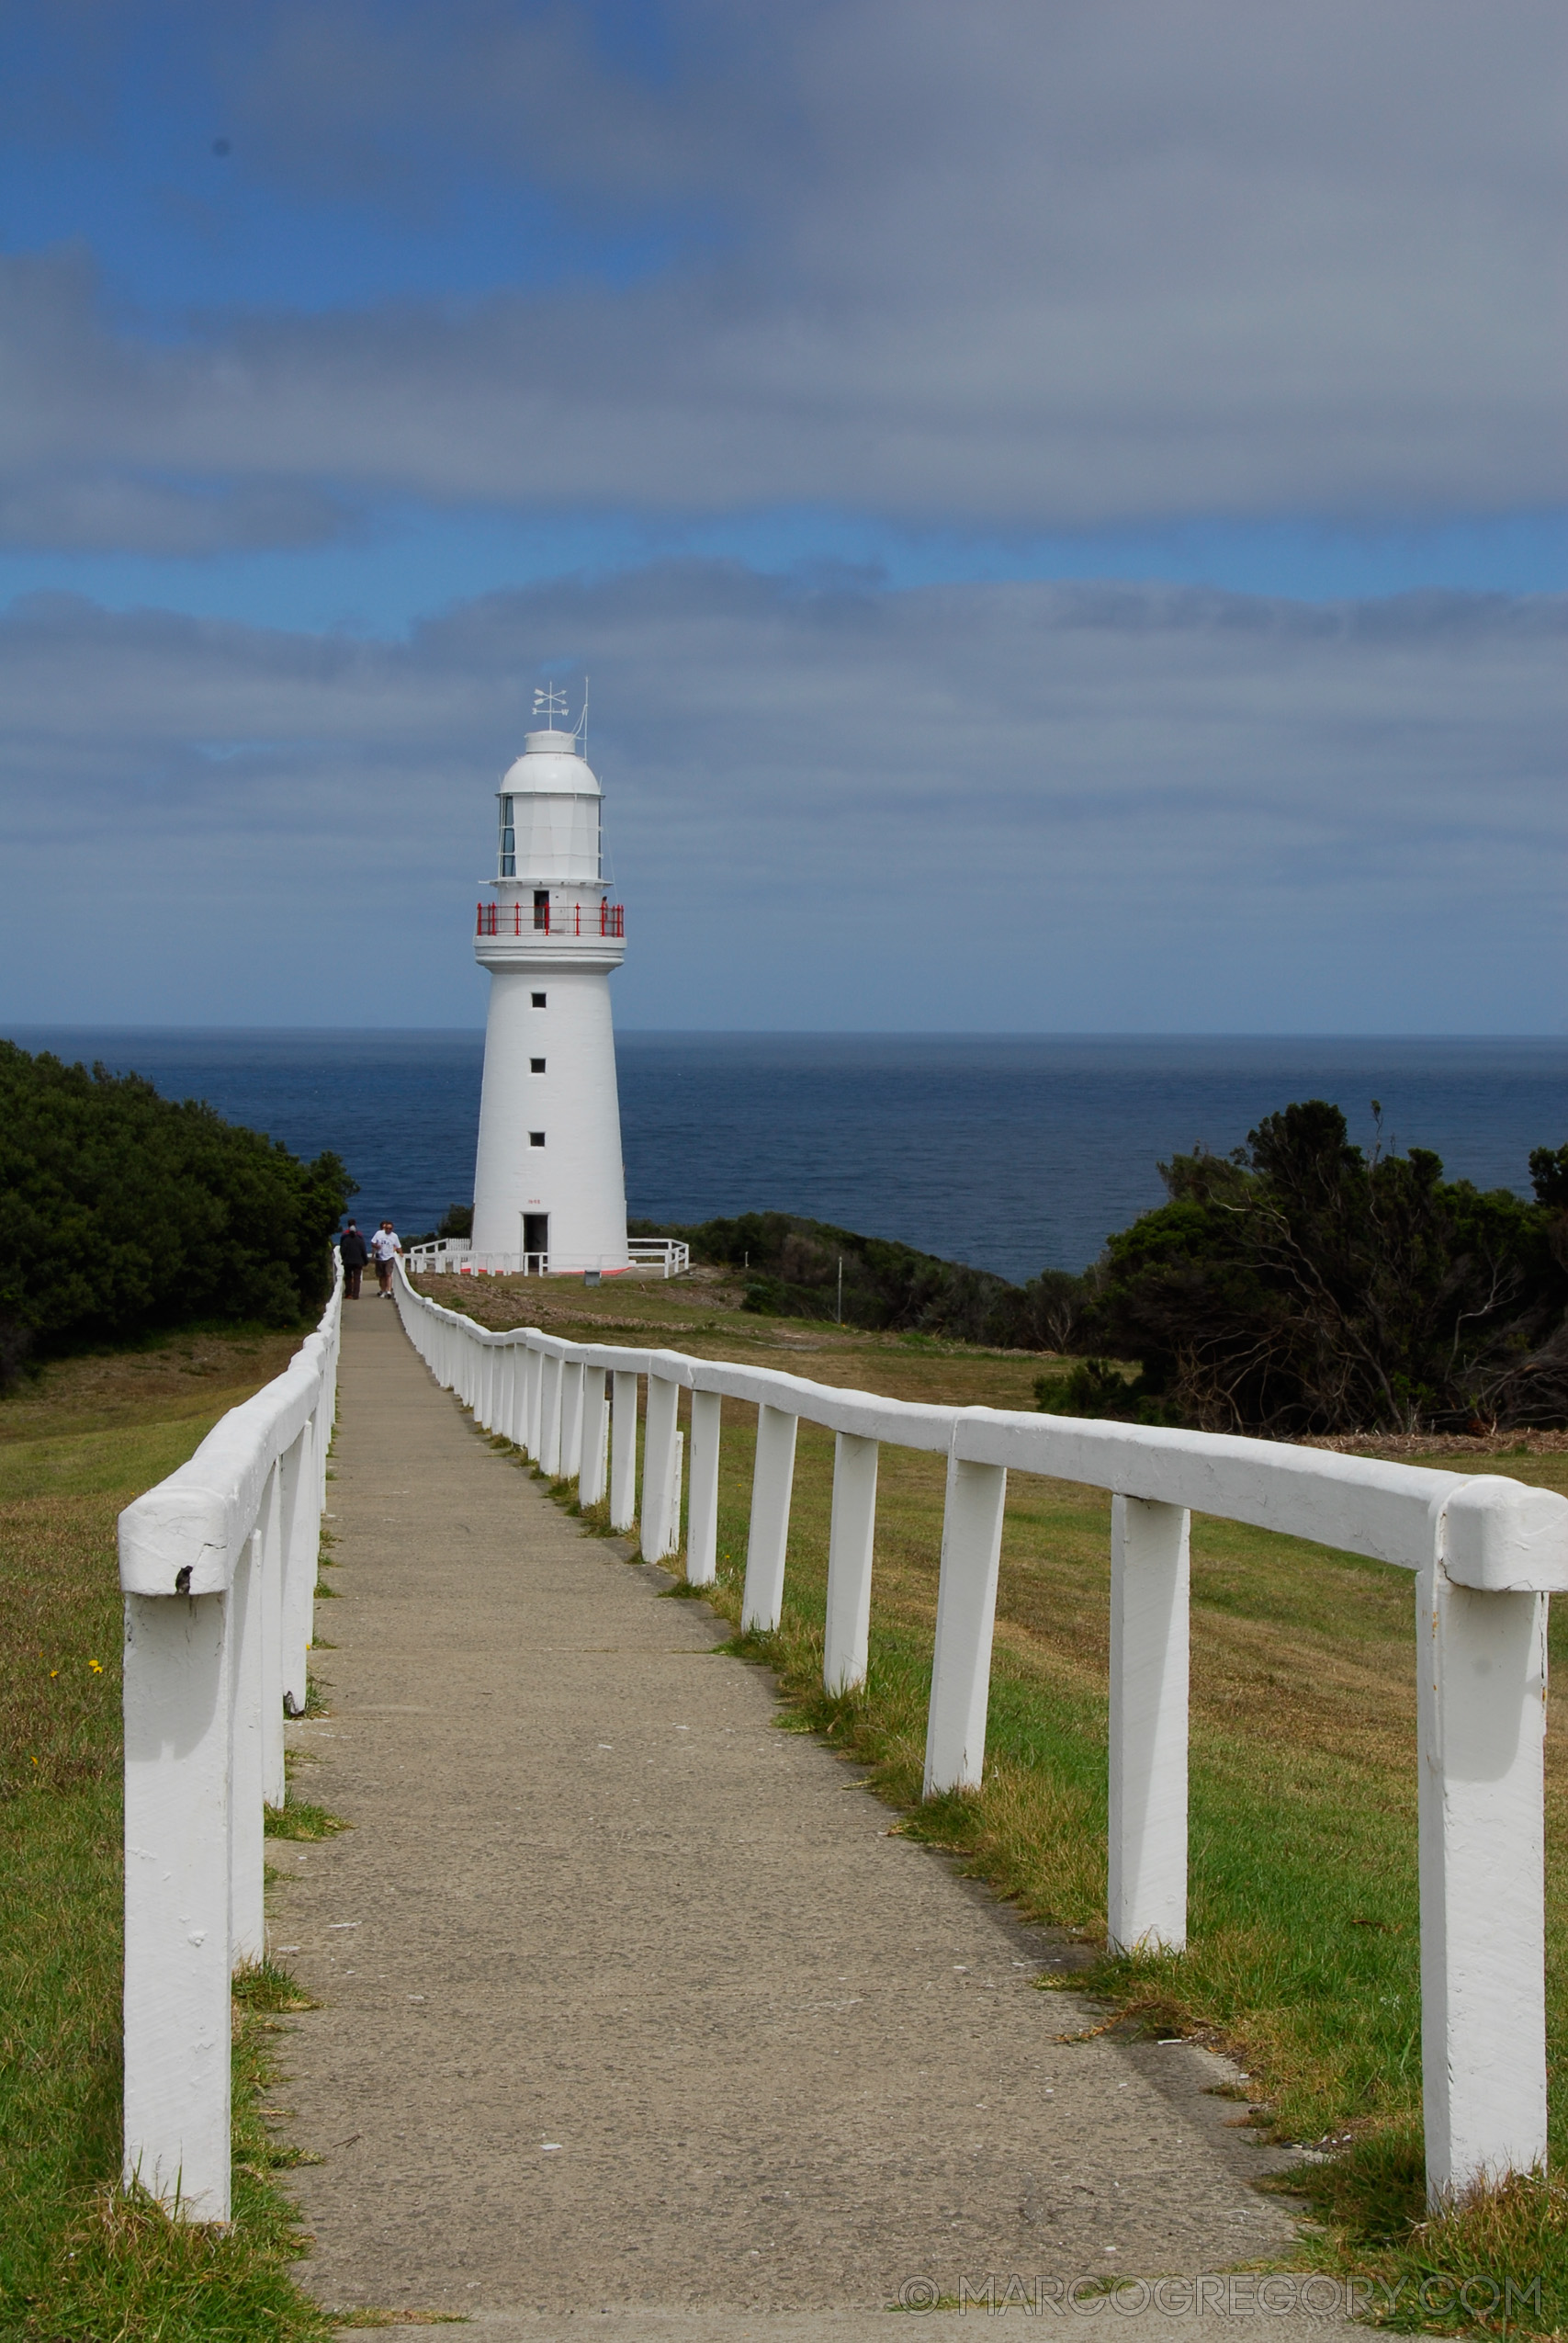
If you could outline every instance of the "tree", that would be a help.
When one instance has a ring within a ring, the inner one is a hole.
[[[307,1165],[263,1135],[226,1123],[206,1104],[169,1102],[135,1073],[118,1077],[0,1043],[0,1365],[96,1342],[119,1341],[197,1319],[257,1320],[286,1327],[319,1311],[330,1283],[330,1240],[354,1185],[335,1154],[324,1153]]]
[[[1077,1344],[1143,1361],[1143,1388],[1171,1399],[1188,1421],[1206,1428],[1276,1433],[1559,1423],[1568,1418],[1568,1150],[1537,1150],[1530,1160],[1537,1202],[1443,1180],[1441,1160],[1427,1150],[1368,1156],[1350,1144],[1339,1108],[1312,1100],[1267,1117],[1238,1153],[1221,1160],[1201,1149],[1161,1168],[1171,1201],[1112,1239],[1094,1278],[1097,1292]]]

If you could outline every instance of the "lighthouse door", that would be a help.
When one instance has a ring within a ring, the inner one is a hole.
[[[543,1274],[548,1267],[548,1213],[525,1213],[523,1217],[523,1247],[525,1257],[525,1274]]]

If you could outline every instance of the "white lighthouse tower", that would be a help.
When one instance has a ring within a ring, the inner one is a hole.
[[[531,1273],[625,1269],[628,1264],[625,1194],[609,978],[624,958],[624,909],[609,902],[602,880],[602,791],[573,732],[550,728],[525,734],[524,750],[501,782],[494,900],[479,904],[475,955],[491,978],[475,1186],[472,1250]],[[565,711],[554,694],[541,694],[549,719]]]

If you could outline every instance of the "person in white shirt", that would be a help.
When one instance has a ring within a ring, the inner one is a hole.
[[[374,1259],[379,1290],[379,1297],[390,1297],[393,1261],[403,1250],[390,1220],[383,1220],[369,1240],[369,1250]]]

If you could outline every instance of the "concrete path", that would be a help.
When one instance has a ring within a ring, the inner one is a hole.
[[[338,1598],[318,1610],[333,1715],[290,1732],[307,1758],[297,1789],[352,1820],[353,1831],[315,1848],[273,1841],[272,1943],[322,2006],[295,2022],[285,2053],[285,2134],[324,2161],[291,2174],[316,2243],[300,2278],[329,2306],[469,2314],[485,2343],[553,2343],[588,2331],[620,2343],[852,2343],[889,2332],[885,2311],[1015,2279],[1050,2317],[1054,2281],[1222,2271],[1285,2245],[1289,2213],[1250,2185],[1267,2160],[1212,2088],[1228,2070],[1197,2048],[1054,2040],[1095,2012],[1032,1985],[1054,1948],[932,1852],[888,1831],[894,1817],[823,1747],[779,1727],[768,1676],[714,1649],[728,1631],[702,1603],[659,1599],[668,1578],[577,1530],[433,1385],[388,1305],[368,1297],[346,1308],[340,1427],[332,1486]],[[1196,2314],[1179,2291],[1115,2329],[1283,2332],[1299,2317],[1249,2318],[1247,2289]],[[961,2321],[936,2309],[916,2331],[957,2334]]]

